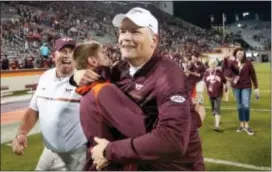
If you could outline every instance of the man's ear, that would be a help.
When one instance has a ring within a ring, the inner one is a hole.
[[[91,66],[95,66],[94,67],[98,66],[98,62],[97,62],[96,58],[92,57],[88,57],[87,62],[88,60],[88,64]]]
[[[159,38],[156,34],[152,33],[152,43],[151,48],[156,49],[156,47],[157,47],[159,42]]]
[[[53,52],[52,53],[52,60],[55,61],[55,56],[56,58],[57,52],[55,51]]]

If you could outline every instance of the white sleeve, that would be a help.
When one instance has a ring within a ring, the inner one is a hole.
[[[37,101],[39,89],[42,76],[39,78],[39,79],[37,87],[34,94],[33,95],[30,102],[29,107],[30,108],[38,112],[38,108]]]
[[[29,106],[29,108],[30,108],[38,112],[37,99],[38,94],[38,90],[37,88],[34,94],[31,99]]]

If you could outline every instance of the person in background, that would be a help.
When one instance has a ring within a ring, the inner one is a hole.
[[[231,68],[233,76],[234,76],[232,82],[234,90],[235,97],[237,105],[238,117],[239,117],[240,125],[237,130],[237,132],[239,132],[246,131],[248,135],[254,135],[254,131],[249,127],[250,115],[250,104],[252,88],[252,83],[250,82],[253,82],[255,95],[257,100],[259,99],[260,93],[259,95],[258,83],[256,73],[253,65],[250,60],[247,59],[245,53],[244,49],[240,48],[238,48],[234,50],[233,55],[235,59],[231,64]]]
[[[220,116],[221,102],[223,91],[224,83],[226,83],[226,80],[221,70],[217,68],[218,62],[215,60],[210,60],[209,63],[210,68],[207,69],[204,75],[204,81],[205,81],[208,94],[210,101],[212,111],[212,115],[213,113],[215,119],[214,126],[214,131],[215,131],[219,132],[224,131],[220,129],[220,122],[221,114]]]
[[[30,57],[25,58],[24,68],[29,69],[30,69],[34,68],[33,59],[34,58],[30,56]]]
[[[22,155],[27,146],[27,136],[30,130],[34,127],[38,120],[40,124],[41,132],[43,139],[44,149],[36,168],[36,170],[40,170],[44,171],[51,170],[73,170],[77,171],[82,169],[86,160],[86,146],[87,140],[84,134],[80,123],[79,114],[79,105],[81,96],[75,92],[75,88],[69,84],[69,79],[74,71],[71,54],[75,46],[75,41],[69,38],[59,38],[54,45],[54,60],[56,63],[56,67],[45,72],[40,77],[37,88],[32,98],[29,106],[25,113],[21,123],[19,127],[18,132],[12,143],[12,148],[13,152],[19,155]]]
[[[2,70],[9,70],[10,66],[9,65],[9,60],[7,56],[8,55],[4,55],[3,59],[2,60]]]
[[[196,70],[191,57],[187,58],[185,56],[185,59],[183,64],[183,68],[186,78],[187,76],[189,88],[189,92],[193,101],[194,103],[196,99],[196,91],[194,75],[192,74],[194,74]]]
[[[41,62],[42,60],[41,67],[44,67],[44,60],[48,60],[50,52],[50,50],[47,44],[48,43],[43,43],[41,47],[40,48]]]
[[[190,68],[192,69],[189,69],[185,72],[189,74],[189,80],[192,93],[193,101],[195,101],[201,104],[203,103],[204,99],[203,92],[204,88],[203,84],[204,85],[202,81],[204,73],[205,73],[205,67],[203,63],[202,63],[200,58],[195,55],[192,55],[192,65]]]
[[[12,70],[18,70],[19,68],[19,66],[17,58],[13,58],[10,63],[9,66],[11,71]]]
[[[232,86],[231,84],[232,78],[232,72],[230,66],[232,65],[230,65],[234,59],[234,57],[233,57],[231,49],[229,51],[230,54],[224,57],[222,64],[222,69],[225,77],[227,81],[225,85],[227,91],[224,94],[224,99],[227,103],[229,100],[229,94],[231,90]]]

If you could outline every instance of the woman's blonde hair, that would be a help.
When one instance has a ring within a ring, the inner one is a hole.
[[[218,64],[217,60],[213,59],[210,59],[208,65],[209,63],[210,68],[212,66],[217,66]]]
[[[88,67],[88,58],[91,57],[98,57],[99,51],[104,48],[103,47],[102,44],[99,43],[95,41],[88,41],[90,42],[85,42],[77,45],[74,50],[72,56],[75,63],[76,67],[78,70],[85,69]]]

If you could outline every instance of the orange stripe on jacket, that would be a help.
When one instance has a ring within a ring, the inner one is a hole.
[[[94,91],[95,97],[96,98],[98,94],[104,86],[108,85],[111,83],[108,81],[104,81],[106,82],[95,82],[90,85],[88,85],[82,86],[77,88],[76,91],[78,94],[83,95],[87,93],[92,90]]]
[[[192,92],[191,96],[193,100],[195,99],[197,94],[196,93],[196,86],[194,86],[192,90]]]

